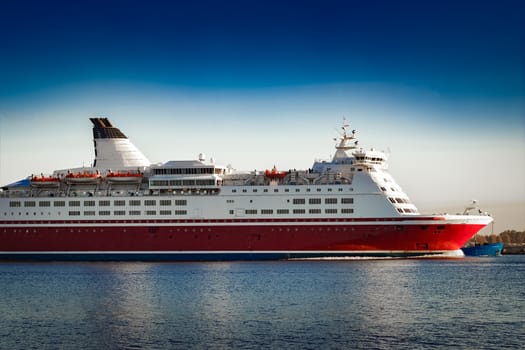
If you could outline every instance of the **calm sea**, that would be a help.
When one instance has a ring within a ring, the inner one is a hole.
[[[496,258],[469,258],[453,260],[387,260],[177,263],[0,263],[0,349],[219,349],[223,348],[256,349],[316,349],[320,348],[341,349],[522,349],[525,343],[525,256],[505,256]]]

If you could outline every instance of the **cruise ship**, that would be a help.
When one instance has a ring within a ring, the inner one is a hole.
[[[438,214],[422,215],[387,170],[387,156],[376,149],[365,150],[359,146],[355,130],[350,131],[345,120],[335,144],[336,150],[332,160],[315,161],[310,168],[303,170],[274,168],[261,171],[242,172],[220,165],[200,154],[193,160],[171,160],[164,163],[151,163],[120,129],[112,125],[108,118],[92,117],[95,158],[92,166],[57,170],[50,174],[34,174],[22,180],[2,187],[0,194],[0,260],[46,260],[117,261],[126,260],[149,261],[320,259],[367,257],[463,257],[461,248],[472,236],[492,221],[490,215],[466,212],[460,215]]]

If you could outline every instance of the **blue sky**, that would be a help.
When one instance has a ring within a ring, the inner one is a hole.
[[[520,1],[395,1],[198,1],[45,1],[4,2],[1,15],[2,43],[2,96],[12,96],[70,83],[114,80],[147,82],[197,88],[250,88],[350,82],[388,82],[433,90],[451,96],[490,97],[523,96],[523,6]]]
[[[344,114],[361,133],[363,145],[391,150],[391,171],[415,202],[463,202],[474,196],[485,200],[518,201],[525,198],[525,10],[524,1],[119,1],[4,1],[0,6],[0,183],[5,184],[34,173],[91,163],[93,156],[89,116],[107,115],[154,161],[195,157],[200,151],[212,155],[219,162],[241,169],[268,168],[275,163],[282,168],[308,168],[313,158],[327,158],[333,153],[331,140]]]

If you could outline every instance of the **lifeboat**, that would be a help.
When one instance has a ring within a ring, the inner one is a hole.
[[[99,182],[101,178],[100,174],[98,172],[94,173],[84,172],[75,173],[69,172],[64,178],[67,183],[74,184],[94,184]]]
[[[289,173],[286,171],[277,171],[276,167],[274,167],[271,171],[267,169],[265,172],[265,176],[270,179],[274,180],[275,179],[282,179]]]
[[[142,181],[143,175],[142,173],[138,172],[111,172],[111,171],[107,173],[106,178],[107,181],[113,183],[138,183]]]
[[[31,176],[30,182],[32,187],[58,187],[60,183],[60,179],[58,177],[50,176],[44,176],[43,174],[39,176]]]

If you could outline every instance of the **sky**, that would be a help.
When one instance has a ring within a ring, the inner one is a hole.
[[[390,172],[419,208],[462,208],[473,198],[483,207],[496,210],[512,228],[525,229],[525,5],[524,1],[264,1],[260,0],[230,1],[31,1],[2,1],[0,8],[0,184],[4,185],[36,173],[91,164],[94,158],[90,116],[106,116],[130,138],[152,162],[196,158],[200,152],[238,170],[308,168],[316,158],[327,159],[334,153],[334,141],[344,115],[358,132],[361,145],[387,151],[390,158]]]

